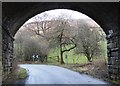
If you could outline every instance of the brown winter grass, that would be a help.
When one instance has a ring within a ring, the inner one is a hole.
[[[104,59],[95,59],[93,62],[84,64],[67,64],[69,65],[65,64],[53,64],[51,65],[55,65],[70,69],[71,70],[81,73],[87,74],[92,76],[96,78],[102,79],[106,81],[108,81],[107,68],[107,67],[106,63]]]

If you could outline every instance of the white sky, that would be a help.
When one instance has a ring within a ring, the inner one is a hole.
[[[45,13],[48,14],[49,17],[45,20],[49,20],[53,18],[56,18],[63,14],[64,14],[68,16],[65,18],[70,19],[68,18],[75,19],[80,19],[89,18],[89,17],[79,12],[71,10],[65,9],[54,9],[56,10],[52,10],[46,11],[35,16],[38,16],[44,18],[42,17]],[[25,24],[28,23],[33,22],[33,16],[32,18],[28,20]]]

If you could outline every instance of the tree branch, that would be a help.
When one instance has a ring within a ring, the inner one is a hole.
[[[75,48],[76,47],[76,43],[74,46],[68,49],[62,51],[63,53],[67,51],[69,51]]]

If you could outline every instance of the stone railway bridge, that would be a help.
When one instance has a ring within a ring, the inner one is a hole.
[[[57,9],[69,9],[77,11],[85,14],[90,17],[98,23],[103,29],[107,35],[107,40],[108,47],[107,45],[108,53],[108,74],[111,79],[116,80],[120,80],[120,29],[118,25],[118,15],[119,15],[118,11],[118,7],[119,3],[116,2],[112,3],[97,3],[93,2],[89,3],[77,2],[76,3],[70,2],[49,2],[51,3],[45,2],[36,2],[32,3],[24,2],[6,2],[2,3],[2,55],[3,73],[3,81],[8,74],[11,73],[13,66],[12,68],[13,58],[13,45],[14,37],[16,33],[22,25],[23,24],[30,18],[40,13],[48,10]]]

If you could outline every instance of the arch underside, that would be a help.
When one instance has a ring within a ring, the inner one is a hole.
[[[109,29],[113,29],[117,30],[118,28],[118,12],[117,5],[119,4],[115,3],[91,3],[93,2],[89,3],[70,3],[66,2],[62,3],[58,2],[60,3],[54,2],[53,4],[52,2],[50,3],[45,2],[47,3],[42,2],[44,3],[27,3],[23,2],[25,3],[3,3],[3,27],[8,28],[11,30],[13,37],[17,31],[22,25],[23,24],[29,19],[34,16],[42,12],[54,9],[69,9],[77,11],[83,13],[91,18],[95,21],[102,27],[106,34],[107,34],[108,30]],[[6,25],[7,23],[7,27]]]

